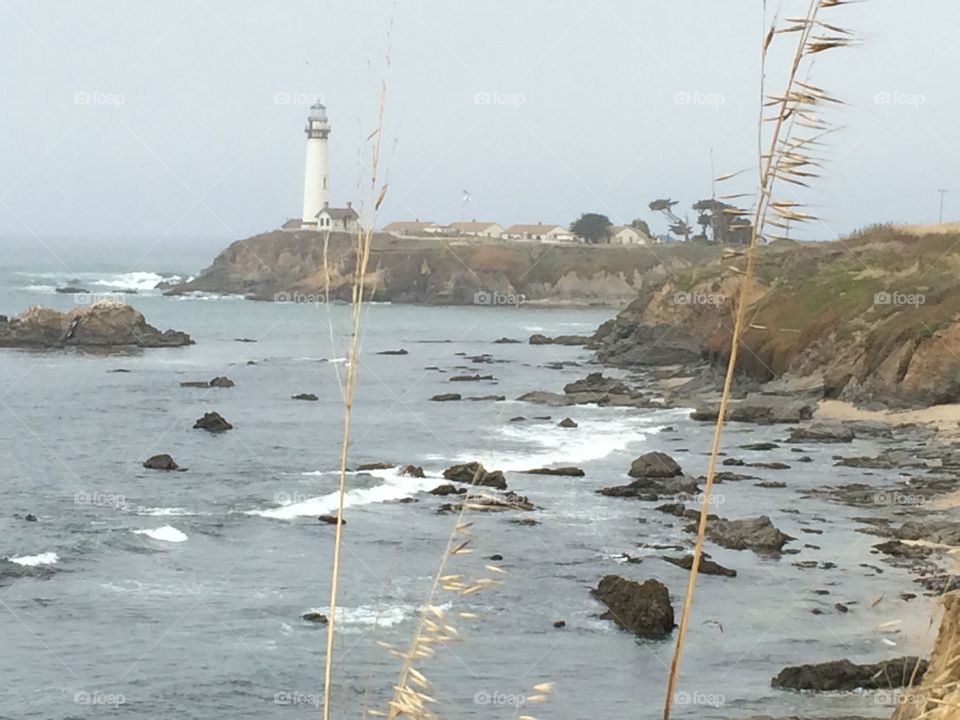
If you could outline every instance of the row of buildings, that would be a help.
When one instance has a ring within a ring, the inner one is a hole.
[[[418,220],[412,221],[394,221],[385,226],[382,230],[397,237],[455,237],[459,236],[562,243],[582,241],[574,233],[560,225],[539,223],[533,224],[517,224],[505,227],[495,222],[470,221],[456,222],[447,225]],[[609,244],[644,245],[658,242],[641,231],[631,226],[610,226]]]

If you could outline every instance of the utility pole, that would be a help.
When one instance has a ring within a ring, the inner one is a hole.
[[[939,213],[939,224],[943,225],[943,218],[944,200],[945,194],[950,191],[947,189],[939,189],[936,191],[940,194]]]

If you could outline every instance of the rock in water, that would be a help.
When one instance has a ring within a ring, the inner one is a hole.
[[[665,453],[659,452],[649,452],[634,460],[628,473],[631,477],[668,478],[682,475],[682,469],[674,459]]]
[[[856,664],[846,659],[816,664],[808,664],[784,668],[770,683],[774,687],[797,690],[836,691],[845,691],[859,689],[891,689],[909,686],[912,679],[917,682],[921,680],[927,668],[927,661],[915,657],[904,657],[873,664]]]
[[[570,418],[566,417],[558,423],[558,427],[565,428],[577,428],[578,424]]]
[[[705,557],[701,556],[699,566],[699,573],[707,575],[717,575],[731,577],[737,577],[737,571],[732,569],[727,568]],[[663,556],[664,560],[687,570],[691,570],[693,563],[693,554],[682,557],[677,557]]]
[[[143,467],[150,469],[163,470],[176,470],[180,467],[169,454],[159,454],[149,458],[143,462]]]
[[[225,376],[219,376],[212,379],[209,383],[209,387],[222,388],[227,388],[234,387],[235,383],[229,378]]]
[[[793,538],[776,528],[768,516],[732,520],[719,518],[707,524],[706,531],[706,537],[720,546],[736,550],[750,549],[760,553],[779,553],[784,545]],[[696,526],[691,526],[688,530],[694,531]]]
[[[310,393],[301,393],[290,397],[295,400],[310,401],[318,401],[318,396],[314,394]]]
[[[582,477],[586,474],[581,468],[570,466],[563,466],[561,467],[551,468],[541,467],[523,471],[525,474],[530,474],[577,477]]]
[[[337,525],[337,515],[332,515],[326,514],[318,516],[318,521],[328,524]],[[342,519],[340,525],[346,525],[345,519]]]
[[[461,483],[492,487],[501,490],[506,490],[507,484],[502,471],[488,471],[479,463],[475,461],[469,463],[454,465],[444,471],[443,475],[446,479]]]
[[[669,592],[665,585],[654,579],[647,580],[643,584],[613,575],[606,575],[591,593],[608,607],[609,611],[602,614],[600,618],[612,620],[620,627],[630,631],[640,637],[653,638],[667,637],[675,626],[673,609],[670,603]]]
[[[357,471],[364,471],[377,470],[392,469],[396,467],[393,463],[381,462],[374,462],[370,463],[365,463],[357,466]]]
[[[217,412],[209,412],[196,421],[193,427],[195,429],[203,429],[215,433],[223,432],[231,429],[234,427]]]
[[[422,467],[409,464],[404,466],[400,471],[400,475],[415,478],[425,478],[425,474]]]
[[[430,398],[431,401],[440,402],[454,401],[458,401],[462,399],[462,395],[455,393],[444,393],[435,395]]]
[[[188,334],[171,330],[163,332],[146,323],[143,315],[129,305],[104,300],[85,307],[79,307],[66,312],[35,306],[17,316],[0,322],[0,347],[54,347],[77,346],[118,347],[126,346],[149,347],[167,347],[188,345],[193,343]]]
[[[328,624],[328,618],[323,614],[315,611],[311,611],[303,614],[302,619],[309,622],[313,622],[321,624]]]
[[[793,428],[787,441],[790,443],[811,442],[838,443],[847,443],[852,441],[855,436],[854,430],[844,425],[820,423],[805,427]]]

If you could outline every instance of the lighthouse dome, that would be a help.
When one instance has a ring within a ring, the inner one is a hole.
[[[318,102],[310,106],[309,119],[325,121],[327,120],[326,107]]]

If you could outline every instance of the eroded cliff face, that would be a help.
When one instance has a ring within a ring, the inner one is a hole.
[[[755,281],[746,300],[748,321],[737,366],[742,374],[762,382],[786,376],[805,379],[808,387],[822,382],[825,395],[866,405],[917,406],[960,401],[960,234],[915,237],[887,228],[877,228],[836,243],[779,243],[760,250]],[[692,362],[693,356],[723,366],[728,356],[744,258],[722,263],[715,261],[671,274],[658,286],[649,281],[635,301],[599,330],[595,338],[599,360],[621,367]]]
[[[374,238],[368,267],[367,294],[374,299],[405,303],[436,304],[499,304],[522,303],[598,305],[623,307],[648,283],[659,283],[670,271],[702,263],[717,250],[702,245],[641,247],[558,245],[490,241],[412,240],[377,234]],[[277,231],[238,241],[223,251],[199,277],[170,290],[170,295],[197,291],[236,294],[260,300],[292,300],[299,294],[349,300],[356,265],[356,238],[348,235]]]

